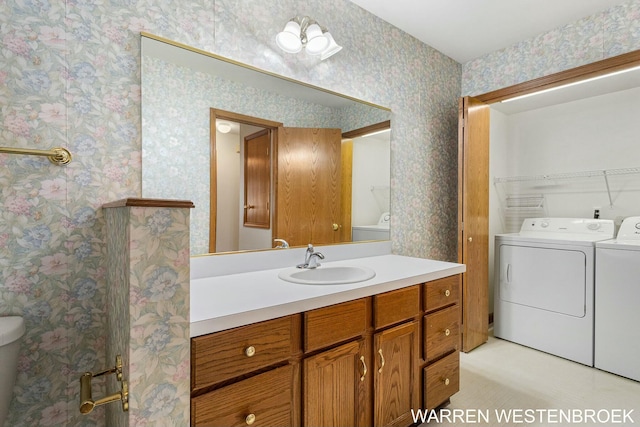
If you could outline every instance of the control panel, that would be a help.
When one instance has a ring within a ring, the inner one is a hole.
[[[562,218],[530,218],[524,220],[520,232],[527,232],[536,231],[540,232],[594,234],[598,234],[613,235],[614,231],[614,224],[613,220],[601,219]],[[639,225],[640,223],[640,217],[637,217]],[[636,231],[640,232],[640,226]]]

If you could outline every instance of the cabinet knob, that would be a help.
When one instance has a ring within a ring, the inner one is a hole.
[[[445,336],[449,336],[451,332],[449,331],[451,330],[447,329],[445,331]]]
[[[451,383],[450,382],[449,378],[445,378],[444,381],[444,385],[447,386]]]
[[[446,289],[448,290],[445,290],[444,295],[447,297],[451,296],[450,295],[450,290]]]
[[[340,227],[337,223],[333,223],[332,226],[333,231],[338,231],[338,230]]]
[[[468,242],[472,242],[473,238],[472,240],[472,237],[468,237]]]
[[[256,351],[254,346],[250,346],[246,348],[244,352],[247,357],[251,357],[255,355]]]
[[[255,414],[251,413],[252,414],[247,415],[245,419],[245,421],[247,425],[251,425],[255,422],[256,418]]]

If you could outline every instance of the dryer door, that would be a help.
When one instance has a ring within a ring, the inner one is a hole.
[[[522,246],[502,244],[500,248],[500,276],[499,289],[501,301],[522,305],[577,317],[584,317],[586,313],[586,253],[576,250]]]

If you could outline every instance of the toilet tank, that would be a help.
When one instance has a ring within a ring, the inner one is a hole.
[[[17,374],[17,365],[21,339],[25,332],[25,327],[23,318],[18,316],[9,316],[5,317],[0,317],[0,414],[0,426],[4,425],[13,394],[13,390]]]

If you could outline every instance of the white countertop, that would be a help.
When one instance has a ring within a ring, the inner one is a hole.
[[[278,275],[282,268],[193,279],[191,280],[190,313],[190,336],[193,337],[305,311],[381,293],[465,272],[465,265],[461,264],[395,255],[390,254],[322,263],[326,266],[336,266],[345,265],[370,267],[377,273],[374,278],[358,283],[335,285],[311,285],[291,283],[280,279]]]

